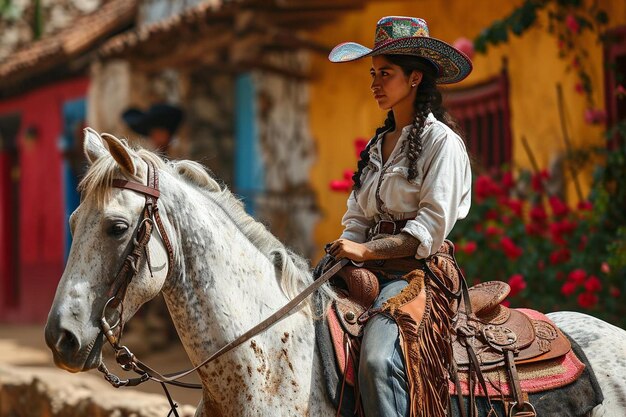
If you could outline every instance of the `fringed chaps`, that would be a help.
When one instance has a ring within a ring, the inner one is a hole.
[[[402,277],[410,283],[401,293],[387,301],[382,307],[382,311],[394,319],[399,328],[400,340],[406,367],[410,397],[410,417],[446,417],[449,402],[448,383],[448,371],[452,355],[450,338],[452,310],[450,303],[444,294],[421,269],[415,269]]]

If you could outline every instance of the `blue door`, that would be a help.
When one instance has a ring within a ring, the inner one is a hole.
[[[71,237],[69,229],[69,217],[74,210],[78,207],[80,199],[77,189],[78,184],[86,169],[87,163],[83,153],[83,128],[85,127],[86,113],[86,102],[84,98],[67,101],[63,104],[63,131],[59,143],[63,158],[62,170],[65,213],[65,260],[67,258],[71,244]]]

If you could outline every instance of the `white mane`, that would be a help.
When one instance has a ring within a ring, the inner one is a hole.
[[[245,211],[243,203],[225,187],[221,187],[217,181],[211,177],[205,168],[199,163],[187,160],[174,161],[164,161],[159,155],[144,149],[132,149],[128,146],[131,154],[147,162],[151,162],[160,170],[168,173],[182,181],[193,186],[206,197],[218,204],[233,222],[250,241],[276,268],[276,273],[281,289],[287,297],[292,298],[312,282],[312,275],[306,260],[284,246],[264,225],[257,221]],[[113,177],[123,175],[118,165],[110,155],[105,155],[94,162],[79,185],[79,191],[84,195],[89,195],[94,197],[101,208],[108,199],[112,186]],[[326,284],[320,291],[325,295],[324,299],[335,299],[334,294]],[[139,181],[138,177],[129,179]]]

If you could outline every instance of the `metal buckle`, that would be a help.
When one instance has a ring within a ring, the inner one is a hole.
[[[376,226],[378,230],[377,229],[377,234],[381,233],[380,232],[380,225],[383,223],[391,223],[393,226],[393,230],[391,234],[394,235],[396,234],[396,222],[392,220],[380,220],[377,224]]]

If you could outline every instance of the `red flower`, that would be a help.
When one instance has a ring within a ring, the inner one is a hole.
[[[580,242],[577,249],[581,251],[584,250],[586,246],[588,241],[588,237],[586,235],[582,235],[580,238]]]
[[[500,242],[502,247],[503,251],[508,258],[514,260],[518,258],[522,255],[523,251],[520,247],[515,244],[512,239],[507,236],[503,236]]]
[[[562,217],[569,213],[569,209],[565,203],[557,196],[552,196],[549,198],[549,202],[553,215],[557,217]]]
[[[522,215],[523,204],[521,200],[511,198],[512,199],[506,199],[503,203],[516,215],[514,216],[521,217]]]
[[[477,243],[474,241],[469,241],[465,243],[466,244],[460,247],[461,251],[469,255],[470,255],[476,251],[477,249]]]
[[[501,218],[501,222],[505,225],[510,225],[512,220],[511,221],[511,217],[506,215],[502,215]]]
[[[500,304],[506,307],[510,307],[510,302],[509,300],[505,300],[500,303]]]
[[[479,201],[486,198],[502,194],[502,191],[498,184],[490,177],[486,175],[482,175],[477,178],[475,185],[475,190],[476,196]]]
[[[610,289],[610,295],[615,298],[616,298],[620,297],[621,293],[620,289],[614,286],[613,285]]]
[[[548,171],[544,169],[538,173],[534,174],[531,179],[531,183],[532,187],[535,192],[540,193],[544,190],[544,186],[543,185],[544,181],[549,179],[549,175]]]
[[[544,260],[539,260],[537,264],[537,267],[539,271],[543,271],[545,268],[545,264]]]
[[[497,220],[499,216],[499,215],[498,211],[494,209],[489,209],[485,215],[485,218],[489,220]]]
[[[593,307],[598,301],[598,297],[596,294],[588,292],[584,292],[584,293],[579,294],[577,299],[578,303],[582,308],[586,308],[588,309]]]
[[[565,24],[568,29],[573,33],[577,34],[580,30],[580,24],[578,20],[573,14],[569,14],[566,18],[565,20]]]
[[[333,191],[346,192],[350,190],[352,186],[352,181],[342,180],[331,180],[329,184],[330,189]]]
[[[541,224],[533,223],[529,223],[531,224],[526,224],[525,228],[526,232],[528,235],[532,235],[541,236],[543,233],[545,229],[544,228]]]
[[[578,69],[580,66],[580,62],[578,58],[576,57],[572,60],[572,64],[573,68]]]
[[[357,159],[360,159],[360,155],[362,151],[366,148],[368,141],[367,139],[363,138],[356,138],[354,142],[355,151],[356,153]]]
[[[579,94],[583,94],[584,92],[584,88],[581,82],[575,84],[575,91]]]
[[[598,292],[602,289],[602,285],[600,280],[596,277],[597,276],[592,275],[588,277],[584,284],[585,289],[589,292]]]
[[[511,171],[507,171],[505,172],[504,172],[501,179],[501,183],[502,187],[506,190],[511,190],[514,186],[514,182],[513,175]]]
[[[584,200],[586,201],[580,201],[577,206],[578,210],[585,211],[591,211],[593,208],[593,206],[591,202]]]
[[[547,219],[547,214],[542,204],[541,205],[540,203],[533,206],[530,212],[530,216],[533,222],[542,223]]]
[[[502,234],[503,230],[498,227],[494,225],[489,225],[485,230],[486,235],[489,236],[494,236]]]
[[[568,281],[573,283],[576,285],[584,284],[583,283],[587,277],[587,274],[585,270],[579,268],[579,269],[572,270],[568,276]]]
[[[343,173],[343,178],[347,181],[351,181],[354,173],[353,171],[349,169],[345,169]]]
[[[552,265],[559,264],[565,262],[569,260],[571,256],[569,249],[565,248],[561,248],[556,250],[550,254],[550,261]]]
[[[610,267],[607,262],[602,262],[601,267],[601,271],[606,274],[609,274],[610,272]]]
[[[570,282],[565,282],[561,288],[561,293],[566,296],[570,296],[571,295],[575,292],[576,288],[576,286],[574,283]]]
[[[520,274],[516,274],[514,275],[513,275],[509,278],[508,283],[511,288],[509,295],[510,296],[512,297],[516,295],[526,288],[526,283],[523,276]]]

